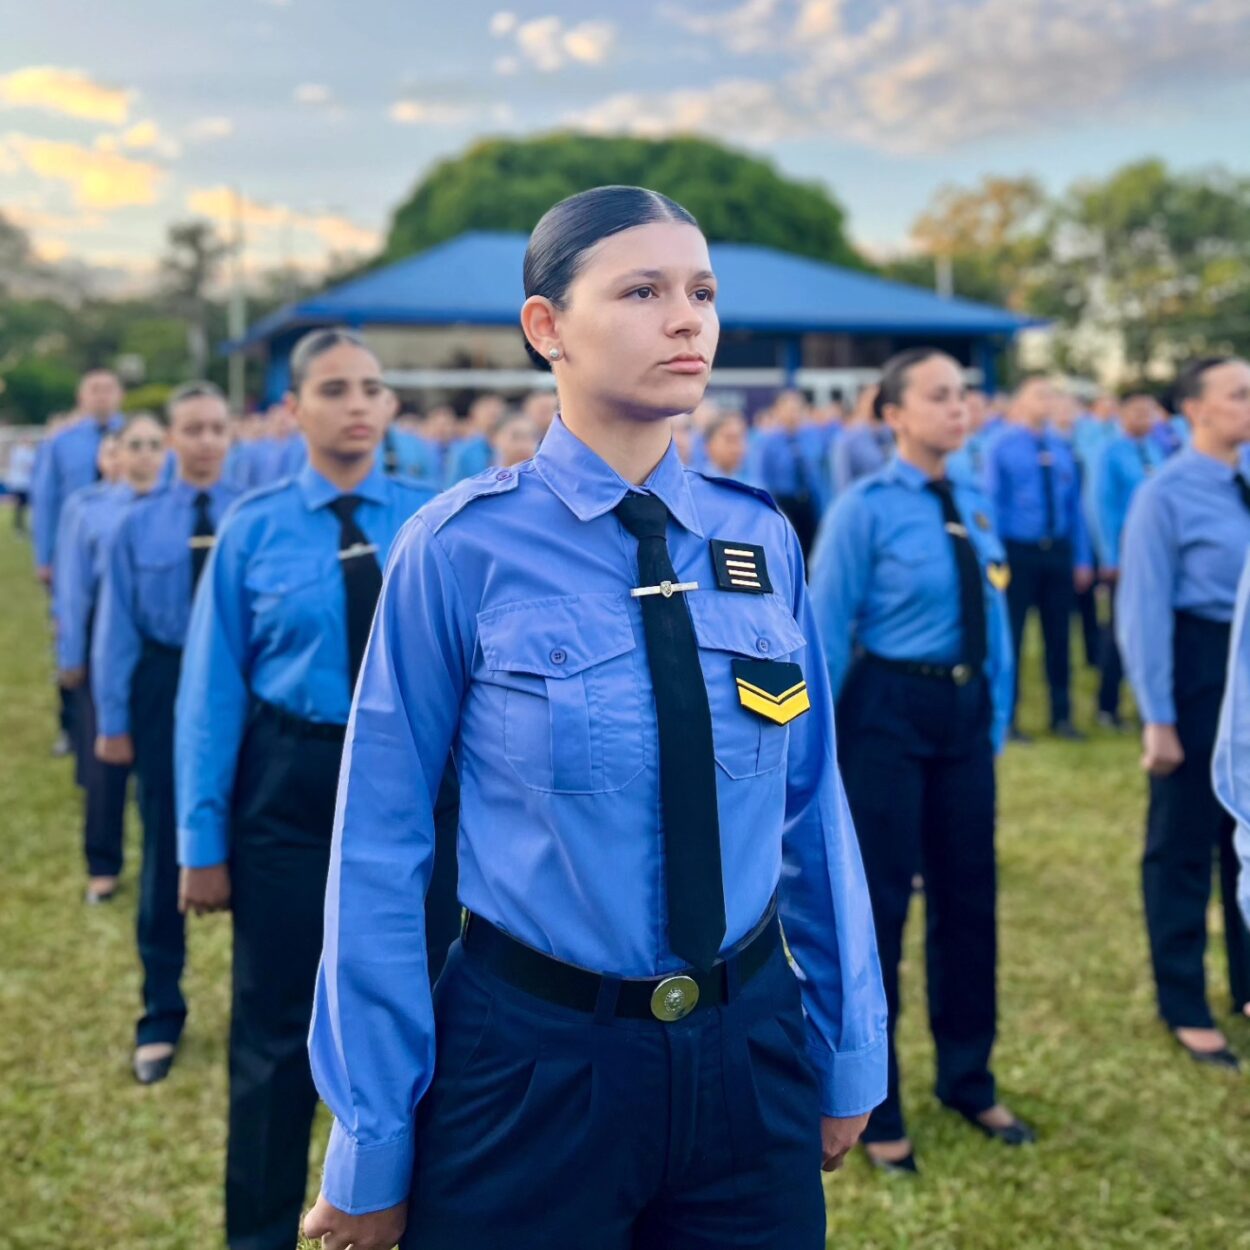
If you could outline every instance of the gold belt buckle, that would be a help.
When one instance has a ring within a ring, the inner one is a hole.
[[[659,1020],[666,1022],[674,1022],[687,1016],[697,1005],[700,993],[698,983],[689,976],[678,975],[667,978],[659,983],[653,992],[650,1005],[653,1015]]]

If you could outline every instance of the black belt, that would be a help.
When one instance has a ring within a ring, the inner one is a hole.
[[[172,659],[181,659],[183,652],[183,648],[179,646],[172,646],[149,638],[143,641],[143,648],[146,652]]]
[[[275,725],[280,733],[290,736],[308,739],[334,741],[342,743],[345,737],[346,725],[324,722],[314,722],[296,716],[275,704],[255,698],[253,715],[260,719],[268,720]]]
[[[957,686],[964,686],[980,674],[970,665],[962,663],[951,665],[888,658],[866,651],[862,656],[865,661],[910,675],[952,683]]]
[[[464,949],[485,968],[517,988],[549,1002],[588,1013],[597,1012],[602,995],[611,995],[613,982],[617,986],[611,1016],[674,1022],[697,1010],[728,1003],[733,995],[763,968],[780,943],[780,930],[774,904],[752,934],[706,972],[687,970],[655,978],[621,979],[604,976],[559,960],[514,939],[481,917],[467,912],[462,937]]]

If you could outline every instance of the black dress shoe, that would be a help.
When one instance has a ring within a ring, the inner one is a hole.
[[[1020,745],[1032,745],[1034,740],[1031,735],[1025,733],[1013,725],[1008,732],[1008,741]]]
[[[114,900],[117,892],[116,886],[106,890],[98,890],[88,886],[84,895],[84,903],[88,906],[95,906],[110,903]]]
[[[886,1175],[901,1176],[917,1176],[919,1172],[914,1150],[897,1160],[888,1160],[875,1156],[865,1146],[865,1153],[872,1167]]]
[[[986,1124],[975,1114],[956,1109],[967,1122],[991,1139],[1010,1147],[1019,1147],[1036,1143],[1038,1134],[1030,1125],[1018,1118],[1013,1118],[1012,1123],[1004,1126],[991,1126]]]
[[[158,1059],[140,1059],[136,1053],[132,1065],[135,1078],[141,1085],[152,1085],[165,1079],[171,1070],[174,1060],[174,1051]]]
[[[1178,1039],[1178,1043],[1194,1062],[1203,1065],[1234,1072],[1241,1072],[1241,1062],[1237,1054],[1227,1047],[1211,1051],[1198,1050],[1183,1043]]]
[[[1069,719],[1058,722],[1052,726],[1051,733],[1054,737],[1063,740],[1077,742],[1087,741],[1087,736],[1075,727]]]

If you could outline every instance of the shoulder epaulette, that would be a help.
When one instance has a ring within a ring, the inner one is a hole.
[[[515,469],[491,468],[463,480],[435,497],[421,509],[421,515],[431,531],[436,533],[449,521],[470,503],[478,499],[500,495],[515,490],[520,480],[521,473]]]
[[[772,496],[766,489],[731,478],[712,474],[699,469],[687,467],[687,471],[696,475],[710,483],[724,486],[737,491],[754,496],[769,506],[773,511],[781,513],[781,509]]]

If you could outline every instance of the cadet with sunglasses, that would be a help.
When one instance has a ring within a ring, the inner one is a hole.
[[[1144,725],[1142,766],[1149,776],[1149,805],[1142,869],[1144,903],[1160,1016],[1194,1061],[1234,1069],[1240,1062],[1215,1022],[1207,999],[1204,960],[1213,858],[1219,865],[1230,994],[1234,1013],[1250,1015],[1250,938],[1236,902],[1237,874],[1233,820],[1221,808],[1212,787],[1212,757],[1229,654],[1230,630],[1239,578],[1250,546],[1250,486],[1241,464],[1250,437],[1250,364],[1237,358],[1219,357],[1198,360],[1179,371],[1174,398],[1192,427],[1192,442],[1140,486],[1131,503],[1124,533],[1117,604],[1117,638]]]
[[[227,1240],[237,1250],[291,1250],[297,1239],[316,1098],[306,1049],[318,955],[339,761],[357,675],[381,582],[381,566],[401,526],[434,491],[383,471],[377,452],[393,408],[376,359],[358,337],[340,329],[309,334],[295,347],[288,407],[308,442],[308,460],[295,476],[241,499],[222,527],[192,614],[177,702],[175,763],[183,910],[232,910],[234,931],[226,1213]],[[446,948],[457,933],[459,914],[454,902],[454,855],[437,858],[443,877],[432,896],[429,946]],[[455,795],[450,789],[440,805],[440,826],[454,847]]]
[[[934,348],[913,348],[892,358],[884,367],[875,407],[898,441],[894,460],[850,489],[837,501],[813,559],[810,592],[837,706],[841,767],[868,877],[891,1024],[889,1094],[870,1119],[864,1138],[871,1162],[887,1172],[916,1172],[915,1154],[905,1131],[893,1039],[900,1006],[899,976],[904,928],[917,873],[924,874],[929,1014],[937,1052],[937,1096],[976,1128],[1009,1146],[1032,1142],[1033,1131],[999,1103],[989,1062],[996,1031],[996,900],[994,752],[1002,746],[1012,707],[1013,663],[1004,594],[1010,575],[981,490],[970,481],[954,483],[946,476],[946,460],[969,433],[963,383],[957,362]]]
[[[152,1084],[167,1076],[186,1020],[186,1005],[180,985],[185,956],[184,925],[179,911],[173,764],[174,700],[191,605],[219,521],[235,494],[219,480],[229,442],[227,407],[221,393],[211,383],[197,382],[178,388],[168,400],[169,444],[177,465],[174,481],[133,504],[119,527],[105,571],[92,653],[92,688],[98,712],[97,756],[106,765],[135,767],[144,838],[138,914],[138,948],[144,971],[143,993],[144,1013],[137,1025],[133,1070],[139,1083]]]
[[[541,218],[526,250],[522,323],[533,358],[555,370],[562,410],[533,459],[451,488],[406,526],[389,564],[345,752],[326,905],[325,945],[310,1043],[316,1082],[335,1115],[321,1195],[304,1228],[328,1250],[379,1250],[509,1246],[509,1250],[733,1250],[824,1250],[825,1224],[820,1167],[837,1168],[885,1090],[885,1011],[862,868],[838,773],[830,699],[795,532],[763,492],[682,468],[669,420],[698,406],[719,339],[706,239],[686,209],[649,190],[610,186],[570,197]],[[419,923],[434,837],[434,800],[449,748],[461,778],[460,895],[469,919],[431,998]],[[800,978],[783,953],[779,917]]]

